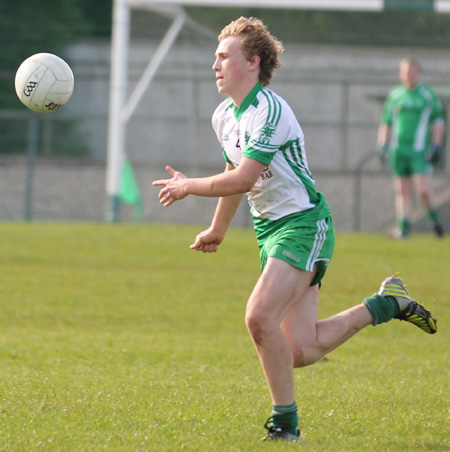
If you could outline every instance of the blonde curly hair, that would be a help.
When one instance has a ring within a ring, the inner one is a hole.
[[[260,60],[260,68],[259,79],[263,86],[268,86],[273,78],[274,70],[282,66],[278,56],[284,52],[284,47],[278,39],[271,35],[261,20],[252,17],[250,18],[241,17],[233,21],[222,30],[218,37],[219,42],[230,36],[242,36],[240,43],[243,52],[248,61],[255,55],[259,56]]]

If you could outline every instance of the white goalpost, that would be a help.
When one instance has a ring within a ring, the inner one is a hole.
[[[288,9],[376,11],[382,11],[390,0],[162,0],[114,0],[113,7],[110,94],[108,128],[106,181],[106,195],[107,199],[106,216],[107,221],[115,222],[119,220],[121,171],[125,160],[125,146],[127,125],[134,113],[143,95],[144,95],[183,28],[189,26],[214,39],[215,34],[194,22],[186,13],[183,6],[227,7],[250,7]],[[131,9],[144,9],[168,16],[172,22],[130,96],[127,97],[129,39]],[[433,0],[433,9],[437,12],[450,12],[450,0]]]

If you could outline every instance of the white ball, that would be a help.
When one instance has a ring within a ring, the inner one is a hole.
[[[68,64],[62,59],[55,55],[47,53],[38,53],[27,58],[20,66],[17,71],[15,79],[15,89],[18,96],[22,103],[29,108],[35,111],[43,113],[52,112],[58,109],[68,102],[73,92],[74,84],[74,79],[72,71]]]

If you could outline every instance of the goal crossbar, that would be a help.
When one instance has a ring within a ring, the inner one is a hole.
[[[150,5],[155,5],[160,4],[169,5],[223,7],[249,7],[272,8],[307,9],[329,9],[360,10],[383,10],[384,0],[275,0],[184,0],[135,0],[133,4]]]

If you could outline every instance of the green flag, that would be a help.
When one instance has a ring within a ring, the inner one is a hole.
[[[122,169],[120,185],[120,201],[127,204],[133,205],[135,206],[134,215],[134,220],[139,221],[142,216],[142,202],[140,190],[135,176],[133,168],[128,158],[125,158]]]

